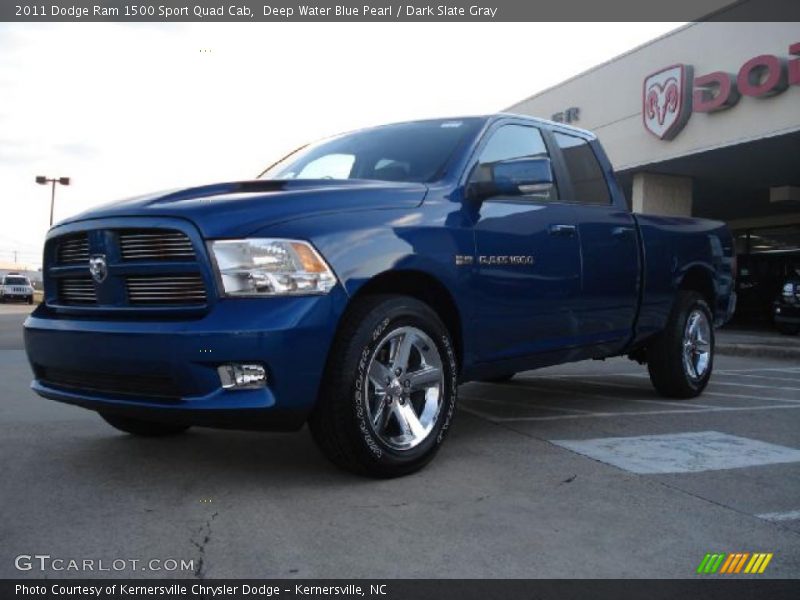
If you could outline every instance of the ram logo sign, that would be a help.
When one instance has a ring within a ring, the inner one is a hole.
[[[692,88],[692,67],[678,63],[650,75],[644,80],[642,113],[644,126],[650,133],[663,140],[669,140],[675,137],[685,125],[691,113]]]
[[[764,99],[783,93],[791,86],[800,86],[800,42],[790,44],[788,50],[789,58],[771,54],[758,55],[744,62],[737,72],[715,71],[693,78],[693,67],[683,64],[674,64],[644,78],[642,100],[642,115],[644,127],[661,140],[671,140],[682,130],[692,113],[711,113],[732,108],[744,97]]]

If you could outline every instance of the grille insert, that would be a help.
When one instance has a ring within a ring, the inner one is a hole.
[[[81,235],[67,236],[59,241],[57,249],[57,262],[60,264],[68,264],[87,263],[89,258],[89,249],[88,238],[86,234]]]
[[[59,296],[62,303],[73,305],[89,305],[97,303],[96,291],[93,280],[89,277],[76,277],[74,278],[64,278],[59,281]]]
[[[202,277],[198,274],[184,274],[180,275],[152,276],[127,276],[126,285],[130,305],[191,305],[204,304],[206,300],[206,292]]]
[[[163,261],[167,260],[180,261],[195,260],[196,256],[190,239],[183,232],[172,230],[124,230],[119,233],[120,252],[123,260],[132,261]]]
[[[173,379],[165,376],[98,373],[48,367],[37,365],[35,369],[37,378],[52,386],[119,395],[136,395],[145,397],[176,401],[180,400],[180,394]]]

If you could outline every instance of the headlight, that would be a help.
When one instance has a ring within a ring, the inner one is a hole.
[[[336,277],[317,251],[307,242],[295,240],[275,239],[245,239],[241,240],[221,240],[212,242],[210,246],[225,294],[231,296],[268,296],[322,294],[328,293],[336,283]]]

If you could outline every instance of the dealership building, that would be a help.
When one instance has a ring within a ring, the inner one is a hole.
[[[696,22],[676,30],[512,106],[506,110],[561,121],[596,132],[613,163],[632,209],[637,212],[712,218],[725,221],[733,231],[745,279],[755,270],[765,271],[767,278],[780,279],[800,267],[800,28],[797,23]]]

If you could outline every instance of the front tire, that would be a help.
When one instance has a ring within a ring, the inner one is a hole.
[[[434,311],[427,305],[411,297],[392,295],[375,295],[359,300],[348,310],[332,347],[318,402],[309,420],[312,436],[326,457],[339,467],[362,475],[385,478],[407,475],[425,466],[436,454],[448,432],[455,409],[457,390],[457,370],[455,353],[448,331]]]
[[[712,374],[715,343],[712,315],[707,303],[699,293],[688,291],[680,291],[678,295],[665,328],[647,349],[648,368],[651,381],[658,393],[667,397],[679,399],[686,399],[698,396],[705,389]]]
[[[106,413],[99,413],[102,418],[109,424],[116,429],[124,432],[130,434],[143,437],[160,437],[179,434],[187,430],[190,426],[184,425],[167,423],[144,420]]]

